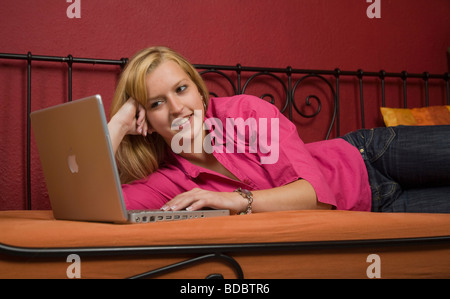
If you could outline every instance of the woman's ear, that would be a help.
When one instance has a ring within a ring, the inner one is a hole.
[[[206,112],[207,109],[205,100],[202,94],[200,93],[199,92],[202,102],[205,112]]]

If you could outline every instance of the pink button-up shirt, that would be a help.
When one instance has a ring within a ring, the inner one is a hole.
[[[144,179],[122,186],[125,202],[127,209],[158,209],[175,196],[196,187],[213,191],[232,191],[239,187],[251,190],[262,190],[284,185],[299,179],[306,179],[313,187],[320,202],[334,205],[337,209],[348,210],[371,211],[371,196],[367,172],[362,158],[357,149],[341,138],[306,144],[299,138],[296,126],[283,115],[275,106],[256,97],[245,95],[238,96],[223,98],[211,98],[205,118],[222,124],[223,134],[217,134],[213,129],[210,134],[214,138],[216,149],[213,154],[219,162],[240,180],[234,180],[213,171],[194,165],[177,154],[169,153],[165,165]],[[227,131],[227,122],[234,119],[234,126]],[[246,135],[238,139],[236,131]],[[234,146],[226,145],[226,141],[231,141]],[[238,148],[244,143],[243,150]],[[254,121],[241,122],[250,119]],[[231,129],[235,130],[230,136]]]

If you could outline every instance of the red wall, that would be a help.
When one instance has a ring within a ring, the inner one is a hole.
[[[448,70],[446,51],[450,44],[450,0],[381,0],[381,19],[369,19],[365,12],[370,3],[363,0],[202,0],[120,1],[80,0],[81,19],[69,19],[66,14],[67,7],[72,4],[62,0],[43,1],[3,0],[0,11],[0,52],[45,55],[119,59],[133,55],[137,50],[152,45],[166,45],[183,53],[191,62],[233,65],[285,67],[289,65],[296,68],[358,70],[377,71],[383,69],[394,72],[401,71],[443,73]],[[26,104],[26,62],[0,60],[0,187],[0,210],[25,208],[25,195],[26,163],[24,151],[26,138],[26,119],[24,115]],[[33,110],[62,102],[67,93],[67,73],[65,65],[33,62]],[[108,110],[118,73],[117,67],[78,65],[74,67],[74,99],[97,93],[102,94]],[[36,151],[33,144],[32,196],[34,209],[48,209],[49,205]],[[373,105],[369,105],[369,111],[375,111],[368,119],[368,126],[379,125],[378,100],[375,95]],[[343,119],[341,134],[358,127],[357,116]],[[354,89],[342,94],[342,102],[352,101],[358,91]]]

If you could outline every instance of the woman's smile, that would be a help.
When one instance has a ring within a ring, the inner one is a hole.
[[[189,124],[192,126],[193,115],[194,115],[193,113],[184,117],[179,117],[175,119],[172,123],[172,129],[179,130],[181,130]]]

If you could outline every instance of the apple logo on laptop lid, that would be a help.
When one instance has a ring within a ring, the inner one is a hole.
[[[72,149],[70,149],[69,154],[67,158],[68,166],[71,172],[72,173],[74,174],[79,172],[79,168],[78,164],[76,160],[76,156],[73,152]]]

